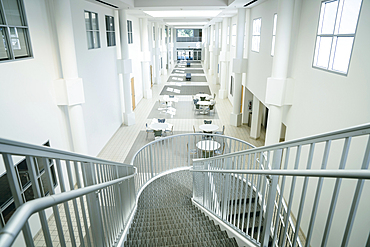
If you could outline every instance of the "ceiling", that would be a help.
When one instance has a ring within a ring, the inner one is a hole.
[[[223,17],[231,17],[237,14],[237,8],[243,8],[246,3],[254,2],[247,7],[249,8],[253,7],[267,0],[259,0],[255,1],[249,0],[86,0],[88,1],[116,9],[127,9],[130,15],[134,15],[140,18],[146,17],[151,21],[158,21],[177,28],[201,28],[222,20]]]

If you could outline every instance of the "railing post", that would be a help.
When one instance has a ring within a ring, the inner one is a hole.
[[[151,145],[149,146],[150,150],[150,157],[151,171],[151,178],[155,177],[154,176],[153,171],[153,155],[152,146]]]
[[[272,222],[274,208],[278,179],[279,176],[272,176],[271,180],[270,181],[270,185],[267,204],[266,203],[266,208],[265,219],[263,227],[263,232],[261,242],[261,246],[266,247],[268,247],[269,240],[270,234],[270,230]],[[279,149],[274,151],[274,153],[271,167],[273,168],[271,169],[279,169],[282,155],[282,149]]]

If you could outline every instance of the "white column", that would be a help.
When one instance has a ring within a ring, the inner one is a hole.
[[[155,22],[155,33],[154,31],[155,39],[155,45],[154,49],[155,57],[155,82],[156,84],[160,84],[161,83],[161,79],[160,62],[160,41],[159,43],[160,35],[160,31],[158,22]]]
[[[167,71],[166,67],[167,61],[167,49],[165,41],[166,37],[165,36],[165,25],[161,25],[161,33],[162,37],[161,44],[161,51],[162,65],[161,74],[163,75],[167,75]]]
[[[219,98],[224,99],[227,97],[227,92],[226,85],[228,85],[228,71],[229,57],[230,55],[228,47],[227,40],[228,35],[227,34],[229,23],[229,18],[224,18],[222,24],[222,41],[221,45],[220,62],[221,71],[219,72],[221,73],[220,78],[221,78],[220,83]]]
[[[205,72],[206,72],[208,61],[208,56],[207,58],[208,50],[208,28],[204,28],[203,31],[203,38],[202,36],[204,47],[202,56],[203,58],[204,64],[204,68]]]
[[[269,104],[269,112],[266,132],[265,145],[268,145],[278,143],[280,139],[280,135],[283,110],[283,101],[285,87],[288,74],[289,61],[292,24],[294,13],[294,1],[286,0],[280,0],[278,10],[278,18],[276,34],[275,52],[273,60],[272,73],[271,78],[268,78],[266,93],[266,103]],[[283,100],[276,100],[278,98]]]
[[[247,68],[246,62],[243,58],[244,41],[245,21],[246,10],[241,8],[238,9],[237,26],[237,32],[236,53],[236,57],[233,61],[233,72],[235,73],[233,97],[233,110],[231,114],[231,125],[236,126],[240,126],[241,124],[242,116],[240,112],[241,102],[242,78],[242,73],[245,72],[246,66]]]
[[[220,22],[216,22],[215,25],[215,32],[214,53],[213,51],[214,59],[214,84],[218,84],[218,63],[220,52],[219,45],[220,47],[219,40],[219,36]]]
[[[123,83],[124,101],[125,108],[124,117],[124,124],[129,126],[135,124],[135,115],[132,110],[131,85],[130,75],[132,72],[132,62],[129,58],[129,51],[127,33],[127,15],[126,10],[120,8],[119,12],[120,28],[121,52],[121,59],[120,63]]]
[[[72,136],[73,148],[75,152],[87,154],[88,150],[86,134],[83,112],[81,104],[85,103],[83,84],[82,79],[78,77],[77,61],[76,56],[72,17],[71,11],[70,0],[64,1],[54,1],[54,5],[55,21],[57,34],[63,78],[54,82],[64,88],[65,95],[61,97],[65,99],[63,102],[59,101],[58,105],[68,105],[69,123],[70,131]]]
[[[250,137],[254,139],[258,139],[260,136],[261,131],[262,113],[263,113],[262,110],[263,108],[259,100],[254,95],[253,97],[252,110],[251,129],[250,133]]]
[[[150,59],[149,43],[148,34],[148,19],[146,18],[142,18],[141,21],[141,43],[142,59],[141,63],[142,69],[143,92],[145,98],[149,99],[152,98],[152,94],[150,78],[150,63],[149,65]]]
[[[212,75],[214,74],[214,58],[214,47],[215,49],[214,42],[214,36],[215,24],[211,25],[210,34],[210,43],[209,47],[210,57],[209,70],[209,74]]]

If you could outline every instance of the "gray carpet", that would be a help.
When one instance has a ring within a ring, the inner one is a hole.
[[[219,117],[216,109],[208,114],[201,114],[195,113],[194,108],[193,102],[187,101],[182,101],[175,103],[176,115],[173,116],[172,119],[219,119]],[[171,115],[158,110],[159,106],[159,102],[157,101],[154,105],[148,117],[148,119],[157,118],[166,118],[171,119]]]
[[[204,74],[203,68],[202,70],[197,69],[193,69],[185,68],[185,70],[174,69],[172,72],[172,74],[175,73],[184,73],[199,74]]]
[[[211,94],[211,92],[209,86],[193,86],[195,85],[187,86],[188,85],[181,86],[169,85],[165,85],[160,95],[194,95],[200,93],[198,92],[203,92],[206,94]],[[168,91],[167,90],[168,87],[180,90],[180,93],[178,94]]]
[[[194,76],[193,74],[190,81],[186,81],[185,75],[183,76],[170,76],[167,82],[207,82],[207,80],[205,76]],[[182,81],[180,81],[174,78],[182,78]]]

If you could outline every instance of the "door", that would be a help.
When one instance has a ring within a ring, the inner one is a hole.
[[[132,107],[134,111],[135,108],[135,97],[134,82],[134,77],[132,77],[131,80],[131,89],[132,103]]]
[[[153,68],[151,64],[150,67],[150,71],[151,85],[151,89],[153,86]]]

